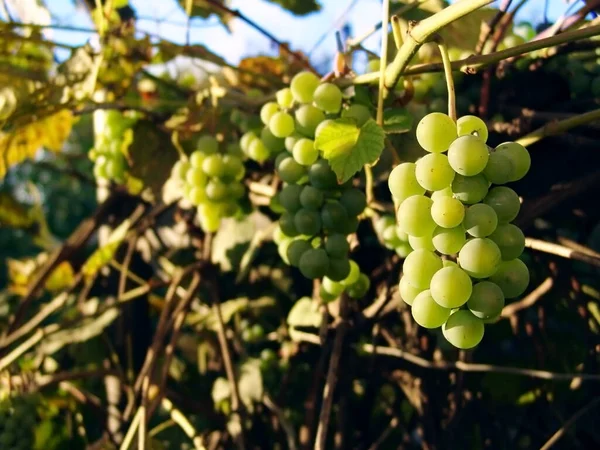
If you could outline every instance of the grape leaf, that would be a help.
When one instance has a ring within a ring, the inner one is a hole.
[[[300,327],[309,326],[318,328],[321,324],[322,316],[319,311],[318,304],[308,297],[303,297],[296,301],[296,302],[289,312],[287,319],[287,324],[292,327]]]
[[[277,4],[283,8],[293,13],[293,14],[302,16],[321,10],[321,5],[315,0],[268,0],[269,2]]]
[[[412,129],[413,122],[413,118],[409,111],[405,108],[392,108],[384,111],[384,121],[383,128],[386,133],[393,134],[400,134],[408,132]]]
[[[323,151],[323,157],[328,160],[332,169],[336,174],[339,182],[343,183],[359,171],[366,164],[373,164],[379,157],[384,147],[385,131],[370,118],[359,130],[353,120],[340,119],[332,122],[321,129],[315,140],[315,147]]]
[[[93,252],[83,265],[81,271],[85,277],[90,278],[95,275],[98,271],[112,260],[117,250],[125,238],[132,224],[131,219],[126,219],[116,228],[112,231],[104,245]]]
[[[238,386],[240,398],[249,411],[253,411],[254,404],[260,402],[263,396],[263,383],[262,374],[260,368],[260,360],[256,358],[249,358],[238,367],[240,372]]]
[[[191,1],[191,7],[189,11],[190,17],[195,17],[208,18],[213,14],[217,15],[222,24],[229,30],[229,21],[233,16],[227,11],[215,6],[208,4],[205,0],[178,0],[178,2],[185,14],[188,14],[188,3]],[[229,3],[227,0],[216,0],[215,3],[225,6]]]

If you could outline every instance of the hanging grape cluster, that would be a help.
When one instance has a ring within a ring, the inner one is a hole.
[[[35,428],[37,421],[37,413],[36,408],[37,402],[36,397],[28,396],[14,396],[0,401],[0,450],[30,450],[34,448],[35,434]]]
[[[426,328],[442,328],[443,335],[454,346],[465,349],[476,346],[484,336],[484,322],[494,320],[501,312],[506,298],[515,298],[525,291],[529,281],[529,273],[525,264],[518,258],[524,250],[525,239],[521,230],[512,223],[520,209],[519,197],[512,189],[503,185],[519,180],[528,172],[531,161],[528,151],[516,142],[505,142],[491,151],[486,144],[488,133],[485,123],[476,116],[463,116],[456,122],[443,113],[431,113],[423,118],[417,126],[416,133],[419,145],[429,153],[414,163],[403,163],[393,169],[388,181],[390,190],[398,207],[397,216],[399,230],[407,234],[413,251],[405,258],[399,290],[404,301],[412,306],[412,315],[417,323]],[[448,258],[457,254],[457,262],[441,259],[440,254]]]
[[[240,209],[239,201],[245,196],[245,188],[242,181],[245,173],[245,168],[242,160],[234,146],[229,146],[224,154],[220,152],[219,143],[214,137],[206,135],[199,138],[196,145],[196,149],[189,157],[183,157],[172,168],[171,177],[181,188],[183,198],[196,208],[200,225],[205,232],[217,232],[222,218],[231,217],[238,213]]]

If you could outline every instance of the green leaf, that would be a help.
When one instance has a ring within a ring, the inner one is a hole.
[[[393,134],[400,134],[405,133],[411,130],[413,125],[413,118],[409,111],[405,108],[392,108],[384,111],[384,121],[383,128],[386,133]]]
[[[228,12],[217,7],[213,7],[204,0],[191,0],[191,8],[188,8],[190,0],[177,0],[186,16],[189,12],[190,17],[196,17],[207,18],[214,14],[218,16],[222,24],[229,30],[229,22],[232,17]],[[227,0],[218,0],[214,1],[226,7],[229,2]]]
[[[217,405],[222,402],[228,400],[231,394],[231,391],[229,383],[226,378],[220,377],[215,380],[212,389],[212,396],[213,402]]]
[[[288,314],[287,321],[288,325],[292,327],[319,327],[323,318],[319,311],[318,304],[309,297],[303,297],[296,301],[296,302]]]
[[[321,10],[321,5],[315,0],[268,0],[269,2],[277,4],[283,8],[295,14],[300,16],[309,14]]]
[[[238,385],[240,398],[241,400],[249,411],[253,411],[254,404],[260,402],[263,396],[263,385],[262,374],[260,368],[260,360],[255,358],[248,358],[240,367],[240,373]]]
[[[323,157],[328,160],[331,167],[336,174],[339,182],[343,183],[363,168],[364,164],[373,164],[379,157],[384,147],[385,134],[382,128],[377,125],[374,120],[370,119],[359,130],[353,120],[340,119],[331,122],[321,129],[315,140],[315,147],[323,151]]]

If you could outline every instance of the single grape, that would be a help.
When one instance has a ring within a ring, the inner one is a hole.
[[[476,136],[468,135],[460,137],[453,141],[448,150],[448,160],[451,167],[459,174],[465,176],[473,176],[478,174],[483,171],[487,164],[489,157],[488,149],[485,143]]]
[[[268,125],[270,130],[275,137],[281,138],[285,138],[289,136],[294,132],[295,126],[294,120],[292,116],[285,112],[276,112],[271,118]]]
[[[283,88],[276,92],[276,97],[277,103],[281,108],[288,109],[292,107],[294,102],[294,98],[292,92],[290,88]],[[262,114],[261,116],[262,119]],[[262,113],[262,109],[261,112]]]
[[[212,203],[207,202],[200,205],[197,212],[199,221],[202,228],[205,232],[215,232],[218,230],[220,223],[220,219],[219,209]]]
[[[303,139],[301,135],[297,133],[293,133],[293,134],[285,138],[284,141],[285,149],[292,154],[294,145],[301,139]]]
[[[394,248],[394,250],[398,256],[402,258],[406,258],[413,250],[407,242],[406,242]]]
[[[397,227],[394,225],[390,225],[381,232],[381,236],[385,244],[386,244],[392,248],[394,248],[399,245],[401,245],[403,241],[399,238]],[[407,241],[408,239],[410,243],[410,238],[406,235]],[[435,249],[429,249],[433,251]],[[426,241],[427,236],[424,240]],[[419,238],[413,238],[416,239],[421,239]],[[418,247],[421,248],[426,248],[424,247]]]
[[[431,208],[433,203],[430,198],[420,195],[413,195],[405,200],[401,203],[397,213],[398,226],[400,230],[412,236],[419,237],[424,236],[432,232],[435,227],[435,223],[432,218],[431,213]]]
[[[273,134],[268,126],[265,126],[261,131],[260,138],[264,145],[268,148],[271,153],[275,154],[281,151],[285,148],[285,140],[277,137]]]
[[[483,143],[487,142],[488,136],[488,130],[486,125],[483,120],[476,116],[470,115],[465,116],[461,117],[457,120],[457,132],[458,136],[473,135],[479,138]]]
[[[372,118],[369,108],[363,105],[359,104],[352,104],[349,108],[342,111],[341,116],[343,118],[350,118],[355,120],[358,127],[362,127],[368,120]]]
[[[476,204],[469,207],[466,211],[463,225],[468,234],[474,237],[482,238],[488,236],[494,232],[498,224],[498,218],[494,209],[486,204]]]
[[[171,177],[177,180],[184,181],[186,180],[186,176],[188,171],[191,167],[190,162],[183,160],[178,160],[174,165],[171,172]]]
[[[121,153],[118,153],[107,159],[105,169],[107,176],[112,179],[120,182],[124,180],[125,173],[127,166],[125,159]]]
[[[342,258],[329,258],[329,268],[327,272],[327,276],[331,279],[339,282],[346,279],[349,274],[351,269],[349,260],[347,256]]]
[[[500,154],[507,157],[512,163],[513,167],[513,171],[511,175],[510,181],[515,181],[519,180],[525,176],[529,170],[531,165],[531,158],[529,153],[525,147],[515,142],[507,142],[501,144],[496,147],[496,151]]]
[[[355,233],[357,230],[359,225],[359,221],[357,217],[349,217],[347,221],[345,223],[341,224],[339,232],[349,235]]]
[[[285,182],[290,184],[298,182],[306,173],[305,167],[299,164],[295,161],[293,157],[287,157],[281,161],[277,167],[280,178]]]
[[[431,251],[420,249],[412,251],[406,258],[403,265],[403,276],[407,278],[407,281],[417,288],[428,289],[431,279],[436,272],[443,267],[441,258]]]
[[[329,303],[333,301],[339,297],[329,294],[324,288],[322,283],[319,289],[319,294],[320,300],[324,302],[325,303]]]
[[[304,253],[312,248],[311,244],[307,240],[301,239],[296,239],[291,242],[287,248],[287,257],[290,264],[295,267],[298,267],[301,257]]]
[[[240,141],[240,145],[243,152],[247,154],[249,153],[250,145],[254,140],[258,139],[258,136],[253,132],[247,132],[241,137]]]
[[[451,186],[449,186],[441,190],[435,191],[431,193],[431,198],[434,202],[441,198],[446,197],[452,197],[453,195]]]
[[[467,302],[472,292],[472,283],[468,274],[463,270],[457,267],[444,267],[435,273],[430,283],[430,287],[431,295],[438,304],[446,308],[458,308]]]
[[[196,145],[197,150],[201,151],[206,155],[214,154],[218,152],[218,141],[212,136],[206,135],[199,138]]]
[[[303,105],[295,112],[296,126],[298,132],[304,135],[312,138],[316,135],[317,127],[325,121],[325,116],[321,110],[311,105]]]
[[[510,222],[516,218],[520,209],[520,203],[519,198],[515,191],[507,187],[500,186],[492,188],[483,200],[483,202],[495,210],[499,223],[506,223]]]
[[[430,234],[420,237],[408,236],[408,241],[413,250],[422,249],[432,251],[432,252],[436,250],[433,243],[432,239],[432,235],[428,235]],[[401,244],[401,242],[393,242],[392,244],[394,247]],[[397,237],[395,230],[392,230]]]
[[[296,228],[294,218],[294,214],[288,212],[284,212],[281,216],[279,220],[279,226],[283,234],[289,237],[293,237],[298,235],[299,233]]]
[[[491,240],[487,238],[475,238],[466,242],[460,251],[458,257],[460,267],[468,273],[472,278],[487,278],[494,274],[498,268],[501,261],[501,254],[497,245]]]
[[[490,281],[496,283],[501,289],[504,294],[505,298],[515,298],[522,294],[526,289],[529,283],[529,271],[526,265],[519,259],[513,259],[513,260],[501,262],[496,272],[490,277]]]
[[[483,175],[479,174],[471,177],[467,177],[457,174],[452,184],[452,191],[455,197],[463,203],[466,204],[474,204],[479,202],[484,199],[488,192],[489,183]]]
[[[274,102],[266,102],[262,107],[260,112],[260,116],[261,120],[264,124],[268,126],[271,118],[280,111],[279,105]]]
[[[229,184],[228,185],[227,187],[228,191],[228,196],[235,200],[237,200],[243,197],[245,193],[245,185],[239,182],[234,182]]]
[[[417,126],[416,131],[416,135],[419,145],[428,152],[437,153],[441,153],[447,150],[452,142],[457,138],[457,131],[456,124],[448,115],[438,112],[434,112],[423,117]]]
[[[451,260],[443,260],[443,267],[459,267],[457,263]]]
[[[411,308],[411,312],[414,319],[419,325],[425,328],[432,329],[440,327],[447,321],[450,316],[451,310],[440,306],[432,297],[430,290],[425,290],[416,295],[416,296],[413,300]]]
[[[329,190],[337,187],[337,179],[335,174],[329,165],[327,161],[323,159],[320,159],[310,166],[308,174],[310,183],[318,189]]]
[[[350,271],[346,278],[340,282],[344,287],[348,287],[357,282],[360,276],[360,269],[358,265],[355,261],[351,260],[350,261]]]
[[[502,258],[505,261],[517,258],[523,253],[525,246],[525,237],[521,229],[513,224],[500,224],[496,229],[489,237],[492,240],[497,244],[501,252]]]
[[[371,284],[370,280],[365,273],[361,273],[358,279],[355,283],[348,287],[348,290],[347,290],[349,297],[356,299],[363,298],[361,297],[365,296],[369,289]]]
[[[335,201],[329,201],[324,204],[321,210],[321,217],[324,229],[332,231],[337,231],[341,232],[344,224],[349,218],[346,209],[342,206],[340,202],[333,200]]]
[[[311,72],[303,71],[293,77],[290,84],[291,91],[295,101],[302,103],[312,103],[314,93],[320,83],[319,78]]]
[[[322,285],[324,290],[332,296],[337,297],[341,295],[344,291],[344,286],[338,282],[330,279],[329,277],[325,276],[322,281]]]
[[[453,313],[442,327],[443,334],[447,341],[454,346],[460,349],[469,349],[474,347],[480,343],[483,337],[485,331],[483,322],[468,310],[460,310]]]
[[[294,159],[300,164],[305,166],[309,166],[316,162],[318,158],[319,154],[318,150],[314,146],[314,141],[310,139],[302,138],[297,141],[294,146],[292,152]]]
[[[269,150],[262,141],[261,139],[255,138],[249,143],[248,152],[248,156],[252,159],[258,162],[263,162],[267,160],[271,154]]]
[[[424,189],[431,191],[436,191],[449,187],[455,176],[455,172],[449,163],[448,158],[445,154],[437,153],[430,153],[419,159],[416,163],[415,175],[418,182]]]
[[[453,228],[448,228],[436,227],[432,236],[432,243],[436,250],[442,254],[451,255],[458,253],[464,245],[466,241],[465,229],[460,225]]]
[[[227,185],[216,179],[212,179],[212,180],[208,182],[205,188],[206,196],[210,201],[218,202],[224,200],[228,195],[229,191]]]
[[[318,212],[308,209],[302,208],[296,212],[294,216],[294,224],[299,233],[305,235],[311,236],[316,234],[320,231],[321,227],[321,219]]]
[[[467,303],[469,309],[477,318],[484,320],[489,320],[495,318],[500,314],[505,303],[504,295],[499,286],[492,282],[488,281],[481,281],[473,286],[472,293]]]
[[[222,156],[219,154],[211,154],[205,158],[202,164],[202,169],[207,176],[214,177],[222,177],[225,172],[225,167]]]
[[[294,213],[301,208],[300,197],[303,187],[298,185],[290,184],[283,187],[283,188],[278,195],[280,203],[287,211]]]
[[[399,292],[402,300],[409,305],[413,305],[412,304],[415,298],[418,294],[424,290],[416,287],[410,283],[406,277],[402,276],[399,283]]]
[[[223,178],[230,181],[233,180],[241,180],[245,173],[245,169],[243,163],[241,159],[235,156],[229,155],[225,155],[222,157],[223,169]]]
[[[323,192],[312,186],[308,185],[303,187],[300,196],[300,202],[303,207],[309,209],[316,210],[320,208],[323,204],[324,198]]]
[[[342,92],[337,86],[331,83],[323,83],[318,86],[314,92],[314,99],[313,99],[315,106],[327,113],[336,113],[340,110],[342,102]]]
[[[445,228],[453,228],[461,224],[465,215],[465,208],[460,201],[450,196],[441,196],[433,201],[431,209],[431,214],[434,221],[438,226]]]
[[[207,197],[205,190],[201,187],[192,187],[189,192],[187,196],[189,200],[194,206],[198,206],[202,203],[206,201]]]
[[[208,179],[205,173],[202,168],[196,167],[191,167],[187,172],[186,181],[190,186],[195,187],[201,187],[206,185]]]
[[[402,163],[394,168],[390,174],[388,180],[388,186],[391,193],[394,198],[398,203],[402,202],[409,197],[415,195],[422,195],[425,193],[425,189],[419,183],[416,176],[416,163]]]
[[[310,279],[321,278],[326,275],[329,268],[329,258],[325,250],[318,248],[319,249],[312,248],[303,253],[299,262],[299,268],[301,272],[305,277]]]
[[[362,213],[367,205],[366,199],[366,195],[359,189],[352,188],[350,189],[345,189],[342,194],[339,200],[344,207],[347,211],[349,216],[357,216]]]
[[[486,166],[482,173],[489,182],[499,185],[508,183],[511,179],[515,169],[512,162],[505,154],[495,151],[490,154],[487,165]]]
[[[347,240],[345,235],[336,233],[328,236],[325,245],[325,249],[331,258],[341,258],[345,257],[348,253],[350,249],[349,244]]]

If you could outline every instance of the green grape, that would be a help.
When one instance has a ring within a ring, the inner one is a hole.
[[[459,267],[457,263],[451,260],[443,260],[443,267]]]
[[[348,287],[357,282],[360,276],[360,269],[358,265],[355,261],[351,260],[350,261],[350,269],[349,273],[345,279],[340,281],[340,282],[344,287]]]
[[[269,158],[270,154],[269,150],[262,141],[261,139],[256,138],[249,143],[248,156],[252,159],[260,163],[265,161]]]
[[[240,209],[239,205],[234,200],[230,199],[224,199],[222,203],[220,203],[222,217],[231,217],[237,214]],[[229,186],[227,186],[228,192],[229,190]]]
[[[108,177],[114,180],[119,181],[123,181],[125,175],[126,167],[126,162],[122,154],[115,154],[113,157],[108,159],[106,163],[105,170]]]
[[[420,195],[413,195],[402,202],[397,212],[398,226],[400,230],[412,236],[419,237],[424,236],[432,232],[435,227],[435,223],[431,216],[431,208],[433,203],[430,198]]]
[[[359,221],[357,217],[349,217],[347,221],[345,223],[341,224],[340,229],[339,231],[348,235],[355,233],[357,230],[359,225]]]
[[[281,216],[279,220],[279,225],[281,230],[283,234],[289,237],[293,237],[298,235],[299,233],[295,225],[294,214],[288,212],[284,212]]]
[[[289,263],[294,267],[298,267],[299,263],[301,257],[304,253],[312,248],[311,244],[307,241],[303,239],[294,239],[289,245],[286,252]]]
[[[290,152],[284,151],[276,155],[274,162],[275,170],[279,170],[279,166],[283,160],[287,159],[288,158],[293,158],[292,154]]]
[[[453,313],[442,327],[443,334],[447,341],[455,347],[462,349],[469,349],[474,347],[480,343],[483,337],[485,331],[483,322],[468,310],[460,310]]]
[[[420,249],[412,251],[406,258],[403,265],[403,276],[414,286],[418,288],[428,289],[431,279],[435,273],[442,268],[442,262],[441,258],[431,251]]]
[[[315,89],[313,96],[313,101],[316,106],[327,113],[336,113],[341,109],[342,99],[342,92],[337,86],[331,83],[322,83]]]
[[[178,160],[174,165],[171,172],[171,177],[176,180],[184,181],[186,179],[186,175],[191,166],[189,162],[184,160]]]
[[[448,160],[451,167],[459,174],[465,176],[474,176],[483,171],[487,164],[489,158],[489,154],[487,146],[482,140],[475,136],[470,135],[466,135],[458,138],[451,144],[448,150]]]
[[[516,218],[520,209],[520,203],[519,198],[515,191],[507,187],[500,186],[492,188],[483,200],[483,202],[495,210],[499,223],[506,223],[510,222]]]
[[[465,214],[463,225],[468,234],[474,237],[482,238],[488,236],[494,232],[498,224],[498,218],[494,209],[486,204],[475,204],[468,208]]]
[[[254,140],[258,139],[257,135],[253,132],[251,131],[246,133],[241,137],[240,142],[240,146],[243,152],[247,154],[249,153],[251,144]]]
[[[399,284],[399,292],[402,300],[409,305],[413,305],[412,304],[415,298],[418,294],[424,290],[412,285],[409,281],[407,277],[401,276]]]
[[[416,175],[416,164],[412,163],[402,163],[394,168],[390,174],[388,180],[388,186],[391,193],[396,202],[400,203],[409,197],[416,195],[423,195],[426,189],[422,187],[417,180]]]
[[[415,175],[418,182],[424,189],[431,191],[436,191],[449,187],[455,177],[455,173],[449,162],[448,157],[440,153],[430,153],[418,160],[416,163]]]
[[[461,224],[465,215],[465,208],[460,201],[450,196],[449,197],[441,196],[434,200],[431,209],[432,218],[437,225],[444,228],[454,228]]]
[[[488,130],[486,125],[483,120],[476,116],[470,115],[465,116],[461,117],[457,120],[457,132],[458,136],[474,135],[484,142],[487,142],[488,136]]]
[[[235,142],[234,142],[227,144],[226,150],[226,154],[231,155],[229,156],[240,158],[240,161],[243,157],[244,153],[239,143]]]
[[[322,205],[324,200],[323,192],[312,186],[308,185],[303,187],[300,196],[300,202],[303,207],[308,209],[315,210],[319,209]]]
[[[225,173],[225,167],[222,156],[219,154],[212,154],[205,158],[202,164],[202,169],[206,175],[213,177],[222,177]]]
[[[349,218],[347,212],[340,202],[334,200],[325,203],[321,210],[321,217],[324,229],[332,231],[341,231],[345,223]]]
[[[198,218],[200,223],[203,230],[207,232],[215,232],[218,230],[220,223],[220,217],[219,210],[214,204],[206,202],[202,204],[198,207]]]
[[[195,206],[199,206],[199,205],[207,200],[207,196],[203,187],[192,187],[189,192],[187,196],[187,197],[191,203]]]
[[[280,200],[278,195],[272,196],[269,202],[269,207],[274,213],[279,214],[286,212],[286,209],[281,205]]]
[[[438,252],[446,255],[450,255],[458,253],[464,245],[466,241],[465,231],[463,227],[459,225],[459,226],[452,228],[448,228],[436,227],[434,231],[433,230],[432,241],[433,245]]]
[[[262,107],[260,113],[260,117],[263,124],[268,126],[271,119],[276,113],[281,112],[278,104],[274,102],[266,102]]]
[[[326,303],[332,302],[333,301],[339,297],[328,293],[324,288],[322,283],[319,289],[319,296],[322,301]]]
[[[436,272],[431,280],[430,285],[431,297],[441,306],[452,309],[458,308],[467,302],[472,292],[472,283],[468,274],[463,270],[457,267],[444,267]]]
[[[192,152],[189,158],[188,168],[189,166],[196,168],[201,168],[204,160],[205,159],[207,155],[202,152],[202,151],[197,150],[193,152]]]
[[[349,189],[345,189],[342,194],[339,200],[346,210],[349,216],[357,216],[362,213],[367,205],[366,196],[361,190],[353,188]]]
[[[301,208],[300,195],[304,187],[294,184],[290,184],[283,187],[283,188],[278,195],[280,203],[287,211],[294,213]]]
[[[396,226],[396,222],[395,218],[391,215],[382,215],[374,221],[374,228],[377,233],[377,234],[381,234],[385,231],[384,230],[390,227]]]
[[[501,185],[509,182],[514,171],[513,163],[511,161],[505,154],[495,151],[490,154],[487,165],[486,166],[482,173],[490,183]]]
[[[312,103],[314,93],[320,83],[319,78],[311,72],[303,71],[294,76],[291,81],[290,86],[295,101],[302,103]]]
[[[229,155],[225,155],[222,157],[223,171],[223,178],[230,181],[233,180],[241,180],[245,173],[245,169],[241,159],[235,156]]]
[[[363,105],[359,104],[352,104],[349,108],[342,111],[341,116],[343,118],[347,118],[354,119],[358,127],[362,127],[368,120],[372,118],[369,108]]]
[[[339,296],[343,293],[345,289],[343,285],[336,281],[332,280],[326,276],[322,279],[322,285],[324,290],[331,295],[335,297]]]
[[[312,138],[316,135],[318,126],[325,121],[325,115],[321,110],[311,105],[304,105],[297,109],[295,115],[297,131],[304,135]]]
[[[245,195],[245,187],[242,183],[236,182],[238,183],[232,183],[228,184],[227,188],[228,190],[228,195],[235,200],[237,200],[241,198]]]
[[[514,298],[519,296],[525,291],[529,283],[529,271],[526,265],[519,259],[513,259],[513,260],[501,262],[496,272],[490,277],[490,281],[494,282],[500,287],[506,299],[507,298]]]
[[[323,159],[320,159],[310,166],[308,174],[310,183],[317,188],[323,190],[329,190],[337,187],[337,179],[335,174],[329,165],[327,161]]]
[[[199,138],[196,145],[197,149],[202,152],[206,155],[214,154],[218,152],[218,141],[212,136],[205,135]]]
[[[341,258],[345,257],[348,253],[350,249],[349,244],[346,238],[343,234],[336,233],[328,236],[325,245],[325,249],[331,258]]]
[[[296,133],[293,134],[285,138],[284,141],[285,149],[292,154],[294,145],[303,137],[300,134]]]
[[[227,185],[215,179],[213,179],[207,183],[205,190],[207,198],[212,201],[217,202],[224,200],[228,196],[229,192]]]
[[[347,256],[342,258],[329,258],[329,268],[327,272],[327,276],[333,280],[338,281],[338,282],[343,280],[347,277],[350,272],[350,262]]]
[[[283,240],[279,243],[277,247],[278,253],[279,254],[281,258],[286,264],[291,265],[291,264],[288,258],[288,250],[294,240],[289,238]]]
[[[313,249],[308,250],[301,256],[298,267],[303,275],[307,278],[312,279],[321,278],[326,275],[329,268],[329,258],[324,249]]]
[[[483,175],[479,174],[471,177],[467,177],[457,174],[452,184],[452,191],[455,198],[456,198],[465,204],[474,204],[479,202],[484,199],[488,192],[489,183]]]
[[[306,173],[306,169],[301,165],[296,162],[293,157],[287,157],[280,162],[277,168],[280,177],[284,182],[292,184],[298,182]]]
[[[348,293],[349,297],[356,299],[362,298],[366,295],[370,288],[371,283],[369,279],[365,273],[361,273],[358,279],[355,283],[348,287]]]
[[[294,216],[294,224],[299,233],[305,235],[311,236],[317,234],[321,229],[321,219],[318,212],[308,209],[302,208],[296,212]]]
[[[285,112],[278,112],[271,117],[268,125],[270,130],[275,137],[282,138],[286,138],[294,132],[295,126],[293,117],[289,114]]]
[[[281,151],[285,148],[285,140],[277,137],[273,134],[268,126],[265,126],[261,131],[260,138],[264,145],[268,148],[271,153],[277,153]]]
[[[206,185],[207,181],[207,177],[202,168],[196,167],[191,167],[187,172],[186,181],[189,185],[199,187]]]
[[[413,250],[407,242],[406,242],[395,248],[394,250],[398,256],[402,258],[406,258]]]
[[[273,240],[275,244],[280,244],[283,240],[288,238],[283,232],[279,224],[278,223],[273,232]]]
[[[435,191],[431,193],[431,198],[434,202],[441,198],[446,197],[452,197],[453,195],[451,186],[449,186],[441,190]]]
[[[288,109],[292,107],[294,103],[294,97],[290,88],[284,88],[276,91],[276,97],[277,103],[281,108]],[[262,113],[261,117],[262,118]]]
[[[525,147],[515,142],[506,142],[497,146],[495,150],[500,154],[507,157],[512,163],[513,167],[513,171],[511,175],[510,182],[519,180],[525,176],[529,170],[531,165],[531,158],[529,153]]]
[[[408,236],[408,241],[413,250],[422,249],[432,251],[436,250],[433,243],[432,238],[433,236],[428,234],[420,237]],[[394,247],[399,244],[398,242]]]
[[[319,154],[318,150],[314,146],[314,141],[310,139],[302,138],[297,141],[294,146],[292,152],[294,159],[300,164],[305,166],[309,166],[316,162],[318,158]]]
[[[430,290],[424,290],[418,294],[414,299],[411,306],[411,312],[414,320],[421,326],[425,328],[432,329],[440,327],[447,321],[450,316],[451,310],[440,306],[432,297]]]
[[[187,183],[183,185],[181,190],[182,196],[182,198],[188,199],[189,201],[189,195],[193,186]]]
[[[485,320],[490,320],[500,315],[505,303],[504,295],[499,286],[492,282],[488,281],[481,281],[473,286],[472,293],[467,303],[467,305],[472,314],[480,319]]]
[[[402,244],[402,242],[398,235],[397,228],[395,225],[391,225],[386,228],[380,233],[383,240],[385,244],[392,248]],[[410,243],[410,239],[407,235],[407,239]],[[419,238],[413,238],[416,239],[421,239]],[[432,251],[435,249],[431,249]]]
[[[416,131],[416,135],[419,145],[428,152],[437,153],[441,153],[447,150],[452,142],[457,138],[457,131],[456,124],[448,115],[438,112],[434,112],[423,117],[417,126]]]
[[[504,261],[518,258],[523,253],[525,246],[525,238],[521,229],[513,224],[500,224],[496,229],[489,237],[492,240],[497,244],[501,252],[502,258]]]
[[[468,273],[472,278],[487,278],[494,274],[498,268],[501,261],[501,254],[497,245],[491,240],[487,238],[475,238],[466,242],[460,251],[458,257],[460,267]]]

